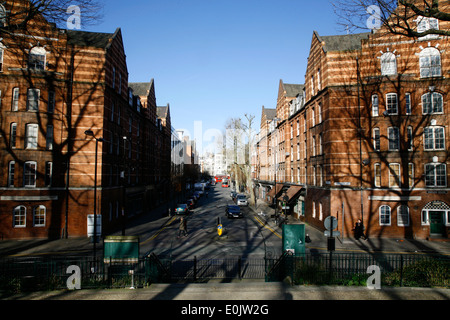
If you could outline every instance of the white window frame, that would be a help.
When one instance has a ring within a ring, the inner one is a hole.
[[[380,128],[374,128],[373,131],[373,145],[374,151],[380,151],[381,147],[381,141]]]
[[[12,99],[12,103],[11,110],[14,111],[18,111],[19,107],[20,91],[21,90],[17,87],[15,88],[13,88]]]
[[[30,51],[28,57],[28,68],[32,70],[36,70],[43,71],[46,69],[46,57],[47,53],[44,47],[33,47]]]
[[[379,209],[379,225],[382,226],[391,226],[391,207],[387,205],[381,205]],[[387,217],[389,221],[387,223],[386,218]]]
[[[376,117],[379,116],[379,98],[377,94],[373,94],[371,100],[372,98],[372,116]]]
[[[398,127],[389,127],[388,130],[388,150],[391,151],[398,151],[400,148],[400,131]],[[395,146],[394,144],[395,142]]]
[[[412,110],[411,95],[410,93],[406,93],[405,96],[405,113],[406,115],[410,115],[412,114]]]
[[[423,95],[422,96],[422,112],[424,115],[431,114],[443,114],[443,95],[437,92],[430,92]]]
[[[42,205],[40,205],[33,208],[33,226],[36,227],[45,227],[46,223],[46,207]]]
[[[426,164],[425,165],[425,186],[431,188],[436,188],[447,187],[447,171],[446,164],[444,163],[428,163]],[[438,174],[438,167],[444,169],[444,170],[443,174],[439,175]],[[432,179],[434,180],[430,181],[429,179],[430,175],[429,174],[430,171],[433,174]],[[438,186],[438,181],[440,181],[443,180],[445,184],[439,184]],[[429,182],[433,182],[434,183],[429,183]]]
[[[398,163],[390,163],[389,166],[389,187],[392,188],[400,188],[401,186],[401,165]],[[393,173],[394,171],[395,173],[395,174]]]
[[[426,151],[445,150],[446,143],[445,142],[445,127],[441,126],[430,126],[424,128],[423,139],[424,150]]]
[[[10,161],[8,164],[8,178],[7,187],[12,188],[16,187],[15,186],[15,161]]]
[[[24,163],[23,180],[23,184],[25,188],[35,188],[36,186],[37,163],[38,162],[33,161],[28,161]],[[34,174],[33,171],[28,171],[33,168],[27,168],[30,166],[34,166]],[[33,184],[29,183],[33,181]]]
[[[441,77],[442,75],[442,63],[440,51],[437,49],[432,47],[428,47],[423,49],[419,55],[420,78],[424,78]]]
[[[390,93],[386,94],[386,110],[389,115],[397,115],[398,113],[398,97],[397,93]],[[395,98],[395,101],[392,100]]]
[[[34,150],[38,148],[39,130],[38,124],[27,124],[26,129],[25,148],[28,149],[32,149]]]
[[[397,226],[402,227],[408,227],[410,224],[410,220],[409,207],[405,205],[401,205],[397,207]],[[403,212],[401,211],[406,210]],[[403,216],[404,218],[401,217]]]
[[[40,98],[40,89],[33,88],[29,88],[27,91],[27,111],[39,112]]]
[[[381,187],[381,164],[379,163],[375,163],[374,166],[374,186],[378,188]]]
[[[13,210],[13,227],[16,228],[25,228],[26,226],[26,213],[27,209],[25,206],[21,205],[16,207]]]
[[[381,63],[381,74],[384,76],[389,76],[396,75],[397,73],[397,59],[394,53],[390,52],[386,52],[385,54],[384,52],[380,59]]]

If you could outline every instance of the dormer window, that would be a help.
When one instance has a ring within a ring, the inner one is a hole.
[[[34,47],[30,50],[28,64],[29,69],[36,70],[45,70],[46,58],[46,52],[44,48],[42,47]]]
[[[397,60],[395,54],[391,52],[385,52],[381,57],[381,71],[382,75],[386,76],[395,75],[397,74]]]
[[[416,20],[417,24],[417,31],[418,33],[422,33],[426,32],[430,30],[439,30],[439,20],[435,18],[423,17],[421,16]],[[430,39],[438,37],[439,36],[434,34],[430,34],[423,37],[420,37],[420,40],[425,39]]]

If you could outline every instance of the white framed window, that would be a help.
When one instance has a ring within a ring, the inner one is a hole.
[[[36,187],[36,177],[37,167],[37,163],[33,161],[27,161],[29,162],[25,162],[24,167],[23,177],[24,183],[23,182],[24,187]]]
[[[12,106],[11,110],[14,111],[18,111],[19,107],[19,98],[20,92],[19,88],[13,88],[12,101]]]
[[[444,127],[428,127],[424,128],[424,148],[426,151],[441,150],[445,150],[445,138]]]
[[[33,226],[36,227],[45,227],[46,219],[46,207],[42,205],[39,205],[33,209]]]
[[[27,124],[26,129],[25,149],[37,149],[38,145],[38,125],[36,124]]]
[[[372,94],[372,116],[375,116],[373,117],[379,116],[379,100],[378,95],[374,94],[373,96]]]
[[[389,186],[392,188],[396,188],[400,187],[400,176],[401,178],[400,171],[400,164],[396,163],[391,163],[393,164],[389,164]]]
[[[409,225],[410,223],[409,210],[408,206],[404,205],[400,205],[397,209],[397,226],[404,227],[410,226]]]
[[[439,93],[435,92],[431,93],[432,92],[422,95],[422,108],[423,114],[432,114],[443,113],[443,96]]]
[[[27,111],[39,111],[40,91],[39,89],[31,88],[27,90]]]
[[[391,151],[395,151],[400,149],[400,143],[399,128],[397,127],[390,127],[389,129],[388,127],[388,132],[389,150]]]
[[[408,180],[409,180],[408,184],[410,189],[412,189],[414,186],[414,164],[412,163],[408,163]]]
[[[407,147],[409,151],[412,151],[413,149],[413,128],[410,126],[408,126],[407,129]]]
[[[10,146],[13,150],[14,149],[16,148],[17,138],[17,123],[11,123],[10,128]]]
[[[397,60],[395,54],[391,52],[385,52],[381,57],[381,74],[385,76],[396,75],[397,73]]]
[[[26,207],[24,206],[18,206],[14,208],[13,213],[13,227],[16,228],[22,228],[26,227]]]
[[[421,51],[419,58],[420,74],[422,78],[436,77],[440,77],[442,75],[441,64],[441,56],[439,50],[435,48],[429,47]]]
[[[378,128],[374,128],[373,131],[373,145],[374,151],[380,151],[380,129]]]
[[[386,95],[386,110],[388,114],[393,115],[398,114],[398,103],[397,94],[395,93],[390,93]]]
[[[8,187],[13,188],[15,183],[15,161],[10,161],[8,165]]]
[[[386,205],[384,205],[380,207],[379,212],[379,225],[382,226],[390,226],[391,224],[391,210],[390,206]]]
[[[407,115],[411,115],[412,111],[411,99],[411,95],[410,93],[406,93],[405,96],[405,114]]]
[[[46,138],[46,149],[49,150],[53,150],[53,143],[54,133],[54,129],[52,125],[48,125],[47,127]]]
[[[425,32],[429,30],[439,30],[439,20],[435,18],[420,16],[415,20],[417,24],[417,33],[421,33]],[[419,40],[424,40],[438,38],[438,35],[434,34],[430,34],[419,38]]]
[[[446,187],[447,185],[446,164],[442,163],[430,163],[425,165],[425,183],[426,187]]]
[[[374,186],[377,187],[381,187],[381,164],[379,163],[375,163],[374,166]]]
[[[45,70],[46,62],[46,52],[45,48],[41,47],[33,47],[30,51],[28,61],[28,68],[34,70]]]

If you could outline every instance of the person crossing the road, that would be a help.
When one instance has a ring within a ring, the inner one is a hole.
[[[179,229],[178,238],[180,238],[183,234],[186,238],[187,236],[187,222],[185,218],[183,217],[181,217],[180,220]]]

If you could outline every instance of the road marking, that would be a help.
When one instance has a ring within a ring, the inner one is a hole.
[[[163,231],[175,221],[177,217],[175,215],[172,219],[161,228],[153,235],[148,239],[142,242],[141,244],[144,244],[153,240]]]
[[[257,217],[255,216],[253,216],[254,219],[264,227],[271,231],[274,234],[279,238],[282,239],[282,236],[273,229],[263,222]]]

